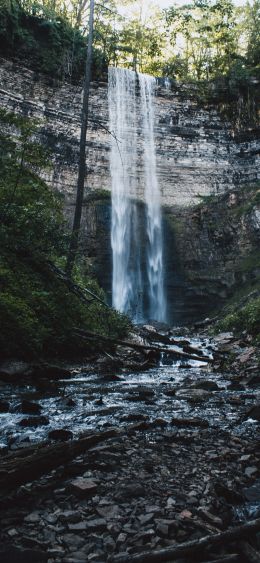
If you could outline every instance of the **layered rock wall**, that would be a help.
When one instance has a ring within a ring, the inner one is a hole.
[[[158,175],[163,204],[169,206],[186,206],[194,204],[198,195],[207,195],[221,193],[235,185],[255,181],[259,172],[259,161],[256,155],[258,143],[250,131],[243,139],[236,137],[231,124],[224,121],[215,106],[207,107],[200,105],[189,90],[184,91],[181,86],[172,86],[171,90],[158,85],[155,102],[155,128],[157,155]],[[0,84],[1,106],[13,111],[36,118],[40,120],[39,139],[50,149],[54,166],[45,178],[50,184],[64,194],[68,206],[74,203],[79,143],[82,87],[68,84],[58,84],[49,79],[9,61],[2,61],[0,68]],[[92,83],[90,101],[90,113],[91,119],[88,134],[88,153],[87,158],[88,174],[86,185],[89,191],[100,189],[110,189],[109,157],[110,143],[108,116],[107,83]],[[139,169],[139,196],[143,198],[143,169]],[[139,154],[144,150],[140,140],[139,145]]]

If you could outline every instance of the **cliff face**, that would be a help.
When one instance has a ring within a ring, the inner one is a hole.
[[[171,90],[158,85],[155,107],[156,138],[158,175],[164,205],[188,206],[194,203],[197,195],[207,195],[223,192],[237,185],[253,181],[257,178],[258,163],[256,157],[257,142],[251,131],[242,138],[234,134],[232,125],[221,118],[216,106],[202,107],[195,99],[191,89],[173,85]],[[53,170],[46,178],[51,184],[65,195],[67,204],[73,204],[78,156],[82,91],[81,87],[67,84],[53,84],[51,80],[8,61],[0,61],[1,106],[39,119],[41,124],[39,135],[40,140],[51,149],[54,166]],[[88,135],[88,176],[86,183],[89,190],[110,189],[109,158],[110,140],[108,118],[107,83],[92,83],[90,103],[90,114],[91,118]],[[139,187],[140,199],[143,194],[142,170],[139,169]]]
[[[155,127],[157,154],[158,176],[164,209],[167,285],[171,310],[170,317],[178,322],[184,319],[199,317],[207,313],[209,304],[227,295],[227,287],[232,287],[237,281],[231,258],[227,267],[227,251],[243,253],[246,247],[237,247],[236,232],[227,233],[226,224],[214,219],[217,227],[214,237],[207,221],[211,221],[210,214],[204,214],[198,206],[198,196],[214,196],[223,194],[223,207],[230,204],[225,194],[237,194],[239,186],[254,184],[259,173],[259,161],[257,157],[257,139],[254,131],[235,133],[232,124],[222,118],[217,104],[200,105],[190,87],[173,85],[170,90],[158,84],[155,105]],[[50,149],[53,168],[44,175],[46,181],[64,195],[65,207],[68,218],[72,216],[75,197],[79,143],[82,88],[68,84],[55,84],[49,79],[9,61],[0,61],[0,107],[38,119],[40,124],[36,137]],[[87,176],[86,181],[87,194],[84,211],[83,224],[85,237],[83,243],[102,283],[109,293],[110,284],[111,259],[109,235],[110,225],[110,204],[109,197],[100,196],[100,190],[110,190],[109,156],[110,142],[106,83],[92,83],[90,103],[90,122],[88,134]],[[259,229],[259,217],[257,208],[252,216],[251,226],[240,231],[250,243],[253,222]],[[143,197],[143,169],[138,170],[140,205]],[[143,149],[139,146],[140,155]]]
[[[172,237],[175,241],[175,256],[170,259],[170,263],[175,260],[182,280],[180,290],[182,297],[181,307],[175,306],[172,310],[172,316],[179,312],[179,318],[196,319],[199,315],[204,316],[215,313],[220,306],[237,291],[250,291],[255,287],[260,288],[260,183],[242,188],[237,188],[219,196],[208,196],[190,210],[180,208],[178,212],[168,209],[166,213],[166,221]]]

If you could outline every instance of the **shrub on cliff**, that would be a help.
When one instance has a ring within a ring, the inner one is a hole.
[[[243,331],[247,331],[248,333],[252,335],[260,342],[260,296],[252,298],[243,306],[238,310],[234,307],[217,325],[217,329],[221,331],[227,331],[231,330],[241,334]]]

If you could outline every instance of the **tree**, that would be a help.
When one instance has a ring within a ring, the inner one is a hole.
[[[89,22],[88,39],[86,65],[83,98],[82,117],[80,143],[79,164],[78,171],[77,192],[75,210],[69,250],[67,259],[66,270],[69,276],[71,275],[77,254],[82,211],[84,192],[84,186],[86,171],[86,137],[88,125],[88,119],[89,99],[91,76],[92,55],[93,49],[94,10],[95,4],[95,0],[90,0],[90,9]]]
[[[194,78],[197,80],[214,78],[215,76],[227,73],[231,66],[232,62],[238,55],[238,45],[239,27],[237,21],[237,12],[231,0],[216,0],[212,2],[209,0],[193,0],[193,3],[175,8],[171,8],[166,11],[166,20],[169,27],[170,35],[170,41],[175,51],[183,61],[183,67],[179,67],[183,73],[184,68],[186,73],[182,78]]]

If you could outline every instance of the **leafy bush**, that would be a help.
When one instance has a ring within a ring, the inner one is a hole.
[[[217,328],[219,330],[230,330],[241,333],[245,330],[254,336],[258,336],[260,331],[260,297],[258,297],[249,301],[246,305],[238,310],[234,310],[227,315],[218,323]]]
[[[15,0],[11,1],[1,0],[0,7],[0,55],[15,58],[30,66],[34,70],[46,73],[56,78],[69,80],[77,83],[84,75],[86,52],[86,39],[78,29],[72,27],[65,14],[60,15],[46,7],[44,2],[35,3],[29,13]],[[96,77],[103,72],[105,65],[104,57],[100,51],[94,49],[93,58],[93,72]]]
[[[72,294],[62,281],[58,280],[43,262],[9,252],[1,256],[0,263],[0,284],[1,288],[0,303],[1,330],[0,335],[0,347],[4,356],[20,355],[25,357],[44,356],[89,354],[89,346],[84,340],[80,340],[74,333],[74,329],[80,328],[117,338],[125,335],[129,328],[129,320],[112,310],[106,308],[100,303],[93,301],[87,306],[82,303],[77,296]],[[85,280],[84,286],[99,293],[99,297],[104,298],[103,294],[91,280]]]
[[[59,265],[63,262],[68,240],[60,196],[49,188],[37,174],[37,170],[41,170],[47,159],[45,151],[33,141],[33,134],[37,125],[28,119],[1,111],[0,120],[3,132],[0,137],[0,214],[1,218],[0,233],[1,254],[0,259],[0,316],[1,320],[0,343],[1,355],[6,356],[17,355],[27,357],[87,353],[87,343],[75,335],[74,329],[81,328],[117,338],[125,335],[129,327],[128,319],[91,298],[88,304],[82,303],[54,273],[49,266],[49,260]],[[104,301],[105,296],[95,281],[87,277],[77,265],[75,272],[76,281],[83,288],[87,287]]]

